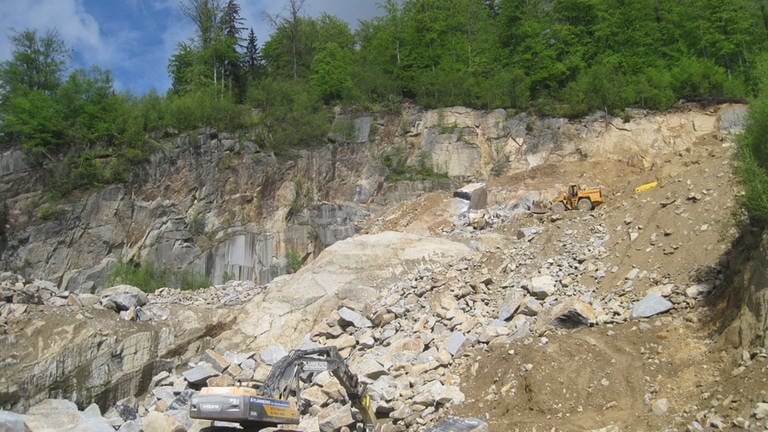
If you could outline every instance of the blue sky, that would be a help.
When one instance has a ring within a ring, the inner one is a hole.
[[[51,29],[56,30],[72,51],[72,64],[76,67],[95,65],[111,70],[118,90],[129,90],[140,95],[153,88],[163,93],[170,85],[167,69],[167,61],[179,42],[191,38],[194,33],[194,25],[180,13],[180,0],[0,0],[0,61],[9,60],[12,50],[9,38],[12,32],[31,28],[43,31]],[[359,20],[382,14],[375,0],[305,0],[303,14],[313,17],[325,12],[345,20],[354,28]],[[253,27],[260,45],[267,40],[272,30],[263,14],[287,16],[287,0],[239,0],[246,27]]]

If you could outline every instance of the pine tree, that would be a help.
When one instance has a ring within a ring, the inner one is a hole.
[[[262,71],[263,63],[259,49],[256,36],[252,27],[250,30],[247,39],[243,61],[243,63],[247,76],[249,80],[256,80],[259,78]]]
[[[220,22],[220,31],[224,38],[227,52],[224,58],[222,67],[224,80],[229,83],[229,90],[236,100],[241,101],[244,99],[245,87],[245,77],[241,68],[242,56],[239,50],[242,46],[242,39],[240,35],[244,29],[242,26],[243,20],[240,14],[240,7],[235,0],[228,0],[223,9]]]

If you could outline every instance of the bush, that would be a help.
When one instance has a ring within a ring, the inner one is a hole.
[[[685,57],[679,61],[677,65],[673,68],[671,74],[675,93],[681,97],[692,99],[696,99],[723,96],[725,83],[727,79],[725,70],[721,67],[708,60],[695,57]]]
[[[131,261],[126,262],[119,260],[112,269],[106,283],[111,286],[121,284],[131,285],[141,289],[143,291],[149,293],[153,292],[159,288],[169,286],[170,274],[169,269],[156,266],[151,262],[146,262],[142,264]]]
[[[298,251],[294,250],[289,250],[286,255],[287,261],[287,269],[288,273],[294,273],[302,267],[303,263],[303,257]]]
[[[153,292],[160,288],[177,285],[181,290],[192,290],[210,287],[211,283],[208,277],[201,273],[193,270],[186,270],[181,272],[175,276],[169,267],[156,265],[151,262],[138,263],[132,260],[127,262],[119,260],[111,270],[106,283],[111,286],[121,284],[131,285],[141,289],[143,291],[149,293]]]
[[[180,289],[185,290],[195,290],[212,286],[210,279],[204,274],[200,272],[192,270],[186,270],[181,273],[178,284]]]
[[[768,134],[768,78],[763,78],[759,94],[750,106],[748,118],[744,133],[740,135],[737,142],[738,146],[736,172],[744,187],[744,194],[739,198],[739,202],[749,215],[752,221],[764,226],[768,221],[768,143],[765,138]],[[760,70],[768,73],[768,55],[761,60]],[[761,76],[766,77],[765,73]]]

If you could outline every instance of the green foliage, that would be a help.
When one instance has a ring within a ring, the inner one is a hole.
[[[256,86],[252,87],[249,100],[252,105],[265,108],[260,116],[259,122],[265,133],[265,145],[270,149],[278,153],[284,153],[292,148],[301,147],[311,147],[324,143],[330,127],[330,117],[321,100],[309,85],[300,80],[265,79]]]
[[[205,274],[198,271],[191,270],[182,271],[178,278],[178,284],[180,289],[185,290],[195,290],[210,287],[212,284],[209,278]]]
[[[6,236],[6,225],[8,222],[8,212],[7,207],[4,201],[0,201],[0,246],[4,243]]]
[[[121,284],[125,284],[137,287],[143,291],[149,293],[153,292],[159,288],[170,286],[171,277],[169,269],[156,266],[153,262],[149,261],[141,264],[131,261],[126,262],[119,260],[111,270],[106,283],[110,286]]]
[[[192,270],[186,270],[175,274],[169,267],[159,266],[150,261],[139,263],[131,260],[126,262],[121,259],[111,269],[107,281],[108,285],[126,284],[139,288],[143,291],[149,293],[153,292],[160,288],[177,285],[177,287],[183,290],[193,290],[202,288],[206,288],[211,286],[210,280],[202,273]]]
[[[294,250],[289,250],[286,255],[287,263],[287,269],[288,273],[294,273],[302,267],[303,263],[303,257],[298,251]]]
[[[750,105],[748,118],[745,130],[738,140],[738,146],[736,172],[744,186],[744,195],[739,197],[740,203],[749,215],[751,220],[765,227],[768,222],[768,142],[766,138],[768,134],[768,79],[764,74],[758,96]],[[759,70],[768,73],[768,56],[763,56]]]
[[[300,177],[295,180],[294,189],[294,197],[289,208],[287,215],[288,220],[292,219],[306,209],[311,204],[312,196],[312,189],[308,186],[305,187],[303,181]]]
[[[191,215],[188,221],[188,229],[191,235],[195,236],[199,236],[205,234],[205,222],[204,218],[202,214],[198,212]]]
[[[685,57],[679,61],[671,72],[673,83],[673,88],[676,94],[680,95],[687,98],[702,98],[708,96],[723,96],[726,77],[724,68],[718,66],[709,60],[693,57]]]
[[[334,43],[326,43],[319,47],[312,63],[311,70],[310,81],[312,85],[326,104],[345,99],[350,101],[354,88],[350,73],[353,53],[351,49],[343,49]]]
[[[67,72],[69,50],[57,34],[26,30],[11,35],[12,56],[0,64],[0,148],[22,146],[34,166],[47,172],[54,198],[72,191],[130,179],[132,166],[145,160],[156,146],[146,138],[208,126],[223,130],[249,129],[263,147],[282,157],[294,155],[296,149],[317,146],[327,142],[333,105],[397,113],[403,100],[427,107],[463,105],[480,109],[501,108],[572,117],[600,111],[616,115],[631,106],[666,110],[677,101],[754,97],[763,74],[755,65],[768,47],[764,3],[748,0],[687,0],[679,3],[654,0],[385,0],[380,3],[381,15],[360,23],[354,34],[345,22],[328,14],[310,18],[302,13],[303,2],[290,2],[289,17],[273,16],[274,32],[260,48],[252,31],[246,36],[236,0],[182,0],[181,9],[195,27],[194,37],[180,43],[167,64],[173,87],[165,96],[152,91],[140,97],[116,92],[109,71],[95,67]],[[431,176],[426,165],[408,165],[401,154],[382,155],[394,178]],[[750,155],[744,157],[744,168],[751,166]],[[445,133],[454,126],[441,125]]]
[[[418,154],[416,165],[408,165],[408,158],[404,149],[399,146],[394,146],[384,151],[380,156],[379,160],[382,165],[387,171],[386,181],[392,183],[400,181],[418,181],[432,179],[448,179],[447,175],[435,172],[432,168],[429,159],[425,153]]]

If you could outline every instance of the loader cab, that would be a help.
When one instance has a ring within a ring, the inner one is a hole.
[[[579,189],[578,185],[574,184],[573,184],[569,186],[569,188],[568,193],[570,197],[577,197],[578,195]]]

